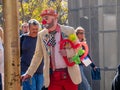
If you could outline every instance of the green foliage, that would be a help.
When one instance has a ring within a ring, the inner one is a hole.
[[[68,13],[67,2],[63,0],[64,1],[60,0],[30,0],[27,2],[23,2],[23,1],[19,3],[20,6],[19,11],[20,19],[20,23],[27,22],[29,20],[34,18],[35,19],[39,21],[40,22],[41,22],[41,18],[40,15],[41,11],[47,8],[53,8],[57,11],[59,15],[59,20],[57,21],[61,24],[66,24],[67,20]]]
[[[41,3],[42,5],[41,0],[29,0],[29,2],[25,3],[26,2],[22,2],[21,1],[19,10],[20,18],[20,22],[24,22],[29,20],[33,18],[38,20],[39,22],[40,20],[40,16],[39,15],[42,10],[41,5]]]

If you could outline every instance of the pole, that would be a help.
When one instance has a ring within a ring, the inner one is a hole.
[[[5,74],[5,87],[4,85],[5,90],[21,90],[20,83],[20,55],[19,50],[20,52],[19,36],[18,29],[19,31],[18,26],[18,0],[3,0],[3,6],[4,22],[4,50],[5,68],[4,66]]]

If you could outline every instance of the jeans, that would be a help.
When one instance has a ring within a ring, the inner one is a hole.
[[[32,78],[31,76],[31,78],[27,80],[22,83],[23,89],[21,90],[42,90],[44,79],[43,78],[43,74],[34,74]],[[23,75],[25,72],[22,72]]]
[[[83,65],[79,65],[81,73],[82,81],[78,86],[78,90],[81,90],[80,88],[82,88],[82,90],[87,90],[92,90],[88,81],[85,75],[83,70],[84,68],[84,66]]]

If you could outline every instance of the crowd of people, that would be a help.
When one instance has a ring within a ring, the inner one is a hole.
[[[75,55],[74,49],[72,47],[68,48],[60,49],[60,42],[63,40],[68,39],[70,35],[74,35],[78,38],[73,42],[76,43],[83,42],[87,44],[86,42],[85,35],[85,30],[81,27],[80,29],[80,27],[75,30],[74,29],[74,28],[69,26],[61,25],[58,22],[58,15],[55,10],[51,9],[47,9],[43,11],[42,11],[41,15],[42,19],[42,23],[44,28],[39,32],[38,32],[36,44],[36,48],[32,59],[30,60],[29,65],[25,71],[24,72],[21,78],[23,82],[23,83],[32,78],[36,72],[36,71],[43,61],[44,61],[43,75],[44,77],[44,84],[41,84],[44,86],[43,90],[47,89],[50,90],[80,90],[80,87],[83,87],[83,90],[91,90],[90,84],[88,82],[83,70],[84,66],[83,63],[77,64],[72,65],[74,66],[68,66],[63,57],[65,56],[68,58],[72,58],[71,56]],[[95,64],[91,63],[90,65],[95,69],[96,68]],[[73,53],[71,55],[71,51],[72,49]],[[28,48],[27,44],[25,44],[27,47]],[[33,90],[38,90],[39,89],[35,89]],[[29,29],[30,29],[30,25],[29,27],[28,25]],[[25,57],[25,59],[24,62],[26,59]],[[21,61],[22,63],[22,58]],[[26,90],[28,89],[23,89]],[[29,25],[29,23],[27,24]],[[30,89],[32,90],[34,89]],[[32,80],[31,81],[32,83]],[[24,85],[23,86],[24,88]]]
[[[76,63],[72,61],[74,56],[80,52],[81,48],[84,52],[83,54],[78,56],[79,59],[85,52],[85,48],[84,46],[75,48],[71,46],[79,45],[80,43],[84,43],[87,45],[85,34],[85,29],[80,26],[75,29],[74,28],[69,26],[61,25],[58,22],[58,15],[56,11],[52,9],[47,9],[42,11],[40,15],[42,18],[42,24],[43,30],[39,30],[40,28],[40,24],[37,20],[33,19],[29,20],[29,21],[22,24],[22,29],[20,32],[20,52],[21,74],[22,86],[22,90],[92,90],[92,89],[88,81],[84,72],[84,68],[87,66],[82,62]],[[4,74],[3,70],[4,66],[4,57],[3,59],[4,54],[3,43],[4,45],[3,31],[2,27],[1,29],[0,27],[0,80],[2,80],[2,85],[3,85],[4,85]],[[89,64],[95,71],[97,67],[93,62],[89,54],[88,54],[83,58],[84,60],[87,56],[91,62]],[[1,88],[0,90],[4,90],[4,89],[3,86],[0,87]]]

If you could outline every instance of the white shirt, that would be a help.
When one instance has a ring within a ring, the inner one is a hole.
[[[59,51],[60,51],[60,44],[61,36],[61,32],[57,32],[55,35],[56,42],[55,49],[55,65],[56,69],[64,68],[68,67],[67,66],[62,56]]]

